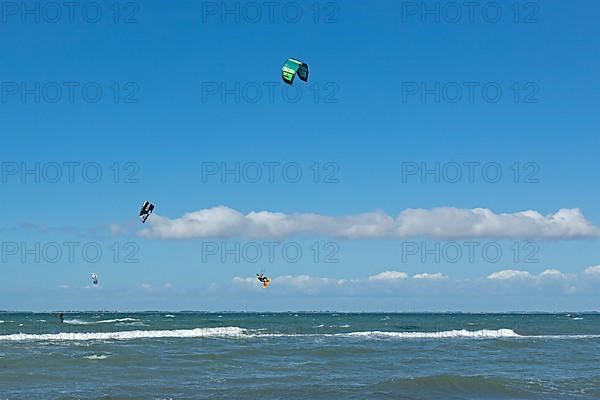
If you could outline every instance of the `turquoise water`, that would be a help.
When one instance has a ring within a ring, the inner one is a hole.
[[[600,398],[600,315],[587,314],[568,317],[564,314],[433,314],[259,313],[149,313],[66,313],[62,325],[55,314],[22,314],[0,313],[0,399],[110,398],[163,399],[251,399],[258,398],[281,399],[529,399]]]

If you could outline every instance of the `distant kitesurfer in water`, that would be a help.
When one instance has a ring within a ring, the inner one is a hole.
[[[61,313],[59,313],[59,316],[58,314],[60,321],[60,323],[64,323],[64,315],[61,311]]]

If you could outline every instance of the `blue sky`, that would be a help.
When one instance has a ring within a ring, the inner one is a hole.
[[[477,8],[470,22],[467,8],[455,23],[447,2],[439,3],[440,22],[411,2],[321,2],[316,23],[314,2],[281,3],[269,21],[268,4],[258,2],[263,16],[254,24],[252,10],[239,3],[239,23],[235,19],[236,2],[226,2],[227,15],[220,2],[178,2],[176,6],[150,1],[121,7],[117,20],[109,3],[97,2],[103,14],[95,24],[77,8],[70,23],[65,10],[55,23],[41,10],[39,23],[23,10],[3,10],[0,121],[2,131],[0,196],[2,203],[0,293],[0,309],[269,309],[421,310],[598,309],[598,297],[590,285],[599,263],[595,227],[600,226],[598,150],[599,29],[594,17],[599,9],[597,2],[563,3],[519,3],[517,18],[508,4],[495,3],[503,13],[495,24]],[[493,214],[484,234],[456,235],[456,227],[470,222],[436,215],[416,221],[448,233],[443,238],[421,233],[399,237],[370,224],[376,234],[346,235],[343,217],[367,214],[394,218],[409,209],[433,210],[442,207],[459,210],[489,209]],[[184,215],[221,206],[241,213],[316,214],[321,217],[310,229],[295,219],[289,235],[210,214],[200,227],[232,227],[218,236],[213,228],[201,235]],[[476,251],[473,261],[463,254],[457,261],[403,254],[413,244],[433,247],[475,241],[479,247],[501,248],[502,257],[495,262]],[[273,260],[240,254],[240,263],[221,257],[224,246],[247,248],[271,241],[302,249],[302,257],[293,263],[277,251]],[[202,174],[208,163],[242,168],[259,164],[264,178],[256,183]],[[309,84],[298,81],[289,90],[280,81],[280,67],[289,56],[309,63]],[[455,183],[417,175],[402,176],[408,165],[432,168],[438,163],[441,169],[459,165],[464,178]],[[536,210],[543,219],[526,235],[515,234],[522,222],[497,222],[496,215]],[[99,246],[103,256],[93,264],[77,250],[70,261],[64,242]],[[135,215],[145,199],[156,203],[156,212],[144,233]],[[262,291],[243,280],[262,270],[275,277],[271,291]],[[558,224],[550,217],[562,209],[580,209],[582,219]],[[282,166],[291,163],[303,172],[300,181],[291,184],[282,175]],[[503,173],[495,184],[481,171],[484,165],[491,165]],[[160,234],[153,230],[182,223],[182,235]],[[465,163],[478,163],[472,183],[467,180]],[[89,288],[91,271],[100,275],[100,288]],[[269,162],[277,162],[273,184],[266,177]],[[420,88],[433,89],[439,86],[439,102],[432,93],[421,98]],[[62,177],[54,184],[49,176],[57,162]],[[561,271],[550,283],[541,273],[554,269]],[[23,168],[35,169],[38,164],[41,176],[21,175]],[[414,279],[423,273],[442,275],[442,279]],[[303,92],[297,102],[285,98],[299,88]],[[488,96],[499,87],[503,95],[495,102]],[[473,305],[472,297],[489,292],[489,296]],[[103,93],[96,103],[90,100],[98,87]],[[89,182],[98,168],[103,173],[96,183]],[[298,23],[291,22],[297,9],[303,14]],[[55,242],[63,254],[52,259]],[[322,181],[331,172],[338,183]],[[204,254],[217,243],[217,255]],[[63,95],[52,103],[57,86]],[[68,162],[76,173],[70,183]],[[496,274],[508,270],[532,274]],[[457,86],[464,92],[455,103]],[[134,263],[124,262],[132,250]],[[475,88],[470,102],[468,84]],[[580,221],[591,227],[583,233]],[[314,183],[315,168],[321,172]]]

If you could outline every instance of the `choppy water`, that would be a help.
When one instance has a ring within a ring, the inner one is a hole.
[[[600,315],[588,314],[569,317],[563,314],[379,314],[301,313],[266,314],[248,313],[157,313],[66,313],[62,325],[54,314],[22,314],[0,313],[0,399],[110,398],[163,399],[252,399],[257,398],[280,399],[527,399],[600,398]]]

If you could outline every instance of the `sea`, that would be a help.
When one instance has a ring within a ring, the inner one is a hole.
[[[248,313],[166,312],[134,313],[98,312],[66,312],[62,323],[56,313],[0,313],[0,399],[405,399],[600,399],[600,314],[569,314],[356,313],[324,312]]]

